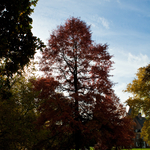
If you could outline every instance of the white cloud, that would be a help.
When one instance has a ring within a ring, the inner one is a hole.
[[[116,0],[116,2],[120,4],[121,3],[120,0]]]
[[[111,0],[103,0],[107,2],[110,2]],[[120,3],[120,0],[116,0],[117,3]],[[113,1],[113,0],[112,0]]]
[[[109,29],[109,22],[103,17],[99,17],[98,20],[98,22],[101,22],[103,26],[107,29]]]
[[[146,55],[141,54],[137,55],[137,56],[130,53],[128,53],[128,61],[139,66],[142,65],[140,64],[146,65],[149,60],[148,56]]]
[[[91,23],[91,26],[95,27],[97,26],[93,23]],[[90,24],[90,23],[89,22],[89,24]]]
[[[128,96],[133,96],[131,94],[124,92],[122,92],[126,89],[127,85],[126,83],[119,83],[121,84],[116,84],[114,88],[115,92],[120,99],[121,103],[123,103],[130,97]]]
[[[97,14],[90,16],[90,21],[88,21],[88,24],[91,24],[92,26],[97,28],[99,32],[99,28],[100,30],[103,26],[105,29],[109,29],[110,28],[110,24],[108,20],[106,18],[102,17],[101,17]]]
[[[133,54],[129,52],[130,53],[127,53],[123,51],[119,51],[115,54],[115,58],[114,56],[113,61],[115,62],[114,67],[115,69],[111,72],[115,75],[114,76],[120,77],[119,78],[123,77],[127,77],[130,78],[135,76],[135,72],[136,73],[138,68],[145,66],[149,63],[149,57],[147,55],[143,54],[139,53],[141,54],[135,55]]]
[[[126,52],[122,50],[123,51],[114,51],[115,53],[115,58],[114,56],[113,61],[116,63],[113,66],[114,70],[109,73],[113,75],[114,75],[111,79],[114,83],[118,83],[114,86],[114,89],[116,94],[120,99],[122,103],[126,101],[131,94],[127,93],[124,93],[123,90],[125,90],[127,85],[127,84],[131,83],[134,78],[136,77],[135,75],[137,72],[138,68],[143,67],[147,65],[148,65],[150,58],[145,54],[141,54],[143,53],[137,54],[137,55],[130,52]],[[111,51],[112,52],[113,52],[112,48]]]

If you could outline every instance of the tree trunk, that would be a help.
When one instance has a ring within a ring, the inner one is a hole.
[[[75,137],[75,150],[79,150],[80,148],[80,134],[81,136],[79,128],[76,132]]]
[[[79,109],[78,94],[78,85],[77,70],[77,47],[75,44],[75,50],[74,48],[75,52],[75,66],[74,70],[75,68],[74,73],[74,86],[76,95],[75,102],[75,119],[77,122],[80,121],[79,116]],[[75,132],[75,150],[79,150],[80,146],[80,145],[81,139],[80,141],[81,136],[81,132],[79,127],[78,124],[77,124],[75,128],[76,129]]]

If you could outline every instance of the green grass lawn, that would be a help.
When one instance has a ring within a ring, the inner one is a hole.
[[[132,148],[134,149],[129,149],[132,150],[150,150],[150,148]],[[96,150],[94,148],[90,147],[90,150]],[[129,150],[127,149],[121,149],[124,150]],[[114,148],[113,150],[115,150]]]
[[[132,148],[134,149],[130,149],[133,150],[150,150],[150,148]],[[122,150],[126,150],[128,149],[124,149]]]
[[[134,148],[131,150],[150,150],[150,148]]]

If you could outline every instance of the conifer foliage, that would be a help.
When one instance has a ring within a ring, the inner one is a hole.
[[[38,100],[41,104],[39,108],[40,115],[37,122],[38,126],[50,129],[51,133],[51,148],[60,149],[69,149],[73,148],[79,150],[79,148],[83,148],[96,145],[98,148],[103,147],[110,148],[114,145],[112,141],[108,146],[106,141],[102,139],[109,139],[110,141],[116,137],[111,135],[112,131],[116,127],[122,126],[126,123],[121,120],[125,112],[117,97],[115,95],[112,89],[113,83],[109,79],[109,72],[113,63],[111,60],[112,56],[107,51],[108,47],[107,44],[95,44],[91,39],[91,35],[90,26],[87,26],[86,23],[77,18],[72,17],[68,19],[64,25],[58,26],[56,30],[53,31],[48,41],[48,45],[43,52],[40,64],[41,70],[45,73],[45,77],[33,82],[36,91],[40,92]]]
[[[20,69],[23,69],[24,66],[29,63],[30,59],[30,58],[34,58],[35,51],[38,49],[42,49],[44,45],[42,41],[38,38],[34,36],[33,35],[31,31],[32,27],[32,19],[30,16],[33,11],[33,5],[35,6],[38,0],[8,0],[10,1],[5,0],[1,0],[0,7],[0,59],[0,64],[1,62],[0,69],[0,75],[5,75],[8,77],[15,73]]]

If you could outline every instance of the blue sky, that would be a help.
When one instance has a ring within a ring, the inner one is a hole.
[[[111,58],[115,63],[113,66],[114,70],[110,73],[114,76],[110,79],[115,83],[118,83],[114,87],[115,92],[122,102],[123,102],[128,98],[130,94],[124,93],[121,91],[126,89],[127,84],[131,82],[134,78],[138,68],[145,66],[150,62],[150,0],[39,0],[39,1],[32,15],[33,23],[33,34],[41,39],[46,45],[51,33],[59,24],[64,24],[67,19],[73,16],[78,17],[89,25],[91,24],[92,38],[97,44],[99,43],[103,44],[107,43],[109,46],[108,52],[115,57]]]

